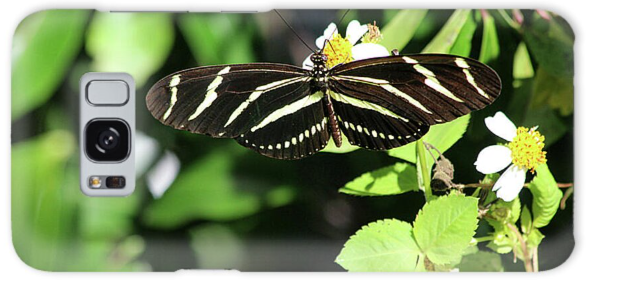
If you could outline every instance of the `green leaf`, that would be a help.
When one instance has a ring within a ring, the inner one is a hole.
[[[42,105],[50,98],[64,79],[66,74],[74,59],[80,51],[89,11],[85,10],[48,10],[35,13],[25,18],[18,26],[13,37],[12,56],[11,93],[11,119],[14,120]]]
[[[501,256],[497,253],[485,251],[478,251],[478,252],[464,256],[461,262],[458,266],[460,272],[503,272],[504,270],[501,261]]]
[[[533,77],[535,76],[534,70],[526,44],[522,41],[518,46],[514,56],[513,75],[513,79],[525,79]]]
[[[469,123],[470,115],[462,116],[450,122],[436,125],[432,126],[429,131],[422,139],[426,142],[431,144],[442,152],[446,151],[458,141],[464,134],[467,129],[468,123]]]
[[[465,256],[473,254],[479,251],[477,244],[477,243],[473,238],[468,246],[468,247],[461,252],[462,255],[458,258],[445,265],[441,265],[433,264],[436,272],[443,267],[443,271],[447,271],[448,272],[458,267],[458,266],[462,261],[462,260]]]
[[[491,184],[498,180],[500,175],[499,173],[491,173],[493,174],[488,174],[484,176],[484,178],[479,182],[482,184]],[[486,205],[497,198],[495,192],[488,190],[484,190],[487,194],[484,195],[485,197],[483,201],[481,203],[482,205]],[[483,191],[483,187],[477,187],[474,192],[471,196],[480,198],[482,194],[481,191]]]
[[[541,18],[538,14],[534,14],[533,20],[524,22],[527,24],[523,26],[523,35],[528,47],[537,63],[548,71],[554,76],[567,79],[573,78],[574,70],[574,51],[573,47],[574,43],[574,34],[567,22],[560,17],[554,16],[549,20]]]
[[[415,271],[417,265],[420,258],[420,252],[413,237],[412,230],[412,226],[408,223],[392,219],[387,219],[371,223],[363,227],[354,234],[345,244],[342,250],[335,260],[340,266],[349,271]]]
[[[417,156],[416,145],[415,143],[412,143],[396,148],[388,150],[387,153],[389,155],[415,164],[417,161]]]
[[[510,217],[509,222],[515,224],[519,219],[521,211],[521,203],[519,198],[518,197],[509,202],[511,212],[510,213]],[[500,202],[504,202],[506,201],[502,201]]]
[[[132,75],[138,87],[142,86],[150,76],[162,66],[170,53],[174,40],[174,27],[170,13],[119,13],[97,12],[94,16],[89,29],[86,40],[86,50],[93,59],[92,67],[94,71],[107,72],[126,72]]]
[[[549,105],[538,108],[532,107],[526,110],[525,117],[521,125],[531,127],[538,126],[538,131],[545,136],[545,148],[547,148],[562,138],[569,130],[569,128],[559,115]]]
[[[521,216],[520,222],[521,226],[521,231],[526,234],[530,232],[532,228],[532,217],[530,212],[527,206],[523,206]]]
[[[394,16],[390,22],[381,29],[383,40],[379,43],[384,46],[389,50],[395,49],[402,50],[413,37],[416,31],[424,19],[424,18],[428,11],[427,9],[413,9],[411,10],[401,10]]]
[[[478,199],[455,194],[451,194],[447,196],[442,196],[426,204],[418,214],[414,223],[414,237],[421,250],[433,263],[440,264],[446,264],[458,259],[462,253],[468,246],[474,235],[478,222]]]
[[[487,247],[491,249],[500,254],[506,254],[511,252],[518,242],[516,235],[511,231],[507,230],[505,231],[496,233],[495,238],[493,241],[487,244]]]
[[[415,166],[407,163],[396,163],[396,164],[366,173],[348,183],[343,188],[339,188],[339,192],[352,195],[363,196],[379,196],[401,194],[406,192],[418,190],[417,172]]]
[[[500,52],[500,46],[497,32],[494,18],[485,10],[481,10],[482,15],[483,27],[482,41],[480,51],[479,60],[484,63],[488,64],[498,59]]]
[[[511,252],[515,246],[519,243],[518,239],[516,235],[513,231],[509,229],[505,221],[498,221],[488,217],[488,214],[485,218],[485,221],[489,223],[493,228],[495,230],[492,234],[494,238],[491,242],[487,244],[487,247],[501,254],[505,254]]]
[[[72,236],[72,225],[70,221],[75,218],[73,214],[76,208],[72,197],[73,193],[79,194],[79,186],[75,188],[77,181],[68,184],[64,177],[70,174],[66,167],[69,157],[76,152],[76,145],[72,133],[64,131],[53,131],[33,138],[27,141],[14,144],[11,150],[11,211],[13,244],[17,253],[24,262],[35,268],[43,270],[54,270],[59,268],[64,257],[63,250],[70,250],[68,241]]]
[[[421,139],[431,144],[441,151],[442,153],[446,151],[458,141],[464,134],[469,122],[470,116],[469,114],[458,118],[450,122],[432,126],[427,134]],[[416,144],[413,143],[397,148],[388,151],[388,155],[408,161],[412,163],[416,163],[417,159]],[[435,163],[429,154],[427,157],[427,165],[430,167]],[[438,155],[433,151],[435,157]]]
[[[566,119],[561,117],[558,111],[561,105],[566,104],[572,111],[572,95],[563,102],[553,106],[551,102],[564,96],[555,94],[566,92],[572,94],[572,86],[558,83],[552,79],[545,81],[548,76],[539,68],[540,73],[534,78],[515,80],[515,89],[508,108],[508,113],[512,114],[511,119],[518,125],[529,127],[539,126],[538,131],[545,136],[545,149],[552,145],[564,136],[568,130]],[[535,84],[539,86],[534,87]]]
[[[477,27],[477,24],[473,13],[469,13],[465,22],[458,35],[456,40],[451,48],[449,53],[452,54],[461,56],[468,57],[470,53],[472,45],[472,40]]]
[[[531,104],[531,108],[543,108],[548,106],[551,108],[559,111],[562,116],[567,116],[573,113],[574,103],[574,94],[573,77],[561,77],[555,76],[550,73],[543,67],[539,67],[536,72],[536,76],[534,80],[534,95]]]
[[[360,148],[356,146],[350,144],[347,139],[346,136],[342,136],[342,145],[339,147],[336,146],[333,140],[333,138],[330,138],[327,145],[321,152],[337,153],[346,153],[358,150]]]
[[[449,53],[452,47],[456,41],[462,29],[467,22],[471,14],[471,10],[467,9],[461,9],[454,12],[443,27],[428,45],[423,49],[422,53]]]
[[[536,228],[533,228],[530,233],[525,236],[528,248],[534,248],[538,246],[542,241],[545,236]]]
[[[518,221],[521,210],[521,206],[520,199],[516,198],[509,202],[504,201],[500,199],[494,203],[490,209],[489,215],[492,218],[503,223],[515,223]],[[495,195],[492,196],[496,197]]]
[[[547,225],[556,213],[563,195],[562,191],[558,187],[556,182],[547,165],[548,164],[541,164],[536,169],[536,175],[530,184],[529,188],[533,196],[533,227],[540,228]]]

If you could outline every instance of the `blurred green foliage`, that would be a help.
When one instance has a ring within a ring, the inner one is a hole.
[[[13,120],[46,103],[63,80],[74,59],[82,47],[84,30],[88,19],[89,11],[69,10],[51,10],[33,14],[24,19],[16,29],[13,40],[12,55],[12,71],[11,84],[12,88],[11,99],[11,116]]]
[[[71,232],[71,225],[67,223],[72,217],[75,207],[63,207],[71,198],[72,194],[65,191],[66,183],[63,177],[72,175],[66,171],[67,160],[76,147],[71,134],[61,131],[49,132],[34,139],[12,146],[12,161],[11,178],[14,182],[12,186],[12,216],[14,245],[21,258],[30,262],[31,266],[38,268],[55,268],[56,257],[61,255],[66,246],[63,242]]]
[[[423,22],[424,17],[429,11],[425,9],[421,9],[417,10],[405,10],[401,12],[397,12],[393,17],[391,21],[383,27],[381,27],[381,31],[384,37],[381,44],[391,49],[395,49],[402,50],[414,35],[419,27]]]
[[[241,63],[255,62],[254,50],[252,43],[252,36],[255,31],[252,27],[244,24],[244,19],[242,15],[230,14],[188,14],[180,18],[178,24],[184,38],[187,42],[197,62],[202,65]]]
[[[383,268],[392,271],[428,270],[420,259],[421,254],[437,263],[436,271],[457,264],[450,254],[433,242],[433,232],[424,232],[427,242],[413,248],[416,224],[389,220],[368,224],[384,216],[413,221],[424,200],[420,190],[417,144],[413,144],[387,152],[371,152],[353,147],[333,149],[301,161],[274,161],[247,150],[233,142],[176,131],[159,124],[140,103],[149,87],[158,79],[175,71],[200,65],[269,61],[299,65],[309,53],[274,13],[247,14],[191,13],[109,13],[73,10],[49,10],[27,16],[15,31],[12,59],[12,221],[14,245],[21,259],[35,268],[57,271],[118,271],[173,270],[181,268],[230,268],[245,269],[268,268],[263,259],[267,253],[281,270],[342,270],[333,262],[345,239],[361,228],[356,236],[370,243],[351,240],[336,261],[350,270],[380,269],[390,263],[372,258],[372,252],[395,246],[391,260],[414,260],[400,268]],[[503,222],[519,223],[529,245],[545,247],[544,235],[572,239],[570,213],[558,223],[556,210],[561,191],[545,187],[551,180],[572,181],[573,46],[574,36],[567,23],[557,15],[545,18],[535,11],[481,10],[351,10],[340,28],[342,32],[348,20],[357,19],[364,24],[376,21],[384,36],[383,44],[390,50],[397,48],[402,54],[423,52],[450,53],[477,58],[496,69],[504,84],[502,94],[492,106],[446,124],[434,126],[424,139],[439,148],[457,167],[455,180],[472,182],[483,178],[471,166],[480,148],[498,141],[484,127],[483,118],[501,109],[518,125],[537,126],[546,137],[546,149],[550,156],[546,174],[534,179],[533,197],[497,207],[508,213]],[[88,198],[79,192],[77,82],[85,71],[129,72],[137,81],[139,130],[159,144],[145,162],[145,175],[140,176],[135,193],[128,198]],[[297,32],[309,43],[321,34],[329,22],[341,18],[343,11],[283,11]],[[149,194],[145,176],[166,150],[174,153],[181,162],[179,174],[160,199]],[[457,267],[462,271],[508,270],[512,260],[465,243],[464,239],[457,244],[464,254]],[[268,251],[252,248],[252,240],[268,239],[271,244],[297,238],[303,241],[326,241],[337,246],[302,257],[295,250],[278,248]],[[511,230],[496,220],[484,218],[477,229],[503,233],[489,243],[489,248],[511,251],[515,246]],[[563,262],[563,255],[542,257],[541,268],[551,268]],[[350,259],[361,245],[369,258],[360,260]],[[398,234],[387,238],[381,228],[396,225]],[[392,195],[380,198],[345,197],[337,192],[368,196]],[[437,204],[421,211],[439,212],[431,218],[441,218],[441,211],[432,208],[446,201],[437,200]],[[423,157],[429,172],[434,162],[428,155]],[[470,210],[469,200],[454,202]],[[395,239],[397,244],[380,243],[385,238]],[[471,218],[462,224],[471,229]],[[521,21],[510,13],[523,15]],[[495,198],[491,191],[485,201]],[[318,256],[314,263],[309,256]]]
[[[206,156],[181,173],[161,199],[155,201],[146,208],[144,218],[147,225],[158,228],[174,228],[198,218],[207,220],[222,221],[234,220],[254,214],[262,207],[280,206],[287,204],[292,200],[294,194],[292,188],[285,186],[277,186],[269,187],[265,193],[260,194],[255,191],[267,187],[259,181],[248,183],[255,187],[254,191],[244,191],[235,185],[235,180],[249,179],[243,176],[234,177],[232,170],[233,159],[230,155],[230,151],[224,148]]]
[[[86,38],[85,49],[92,58],[92,70],[100,72],[126,72],[133,75],[137,87],[141,87],[151,75],[161,68],[171,50],[174,38],[174,29],[172,21],[172,15],[165,13],[95,13],[89,27]]]

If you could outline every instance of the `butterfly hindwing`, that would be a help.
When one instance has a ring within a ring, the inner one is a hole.
[[[428,131],[429,126],[424,124],[417,120],[410,120],[396,114],[390,115],[386,115],[370,108],[360,108],[352,104],[344,103],[346,100],[337,101],[332,100],[337,116],[338,123],[341,130],[351,144],[373,150],[386,150],[402,146],[419,139]],[[338,94],[330,90],[332,98],[340,98],[343,94]]]
[[[281,112],[275,112],[261,124],[257,125],[236,139],[240,144],[256,151],[263,155],[279,159],[298,159],[309,156],[321,150],[326,146],[330,136],[322,101],[323,95],[320,91],[314,94],[309,94],[302,99],[292,104],[282,107]]]

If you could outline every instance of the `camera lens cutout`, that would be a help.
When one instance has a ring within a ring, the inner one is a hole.
[[[104,150],[103,152],[105,152],[105,150],[112,150],[119,145],[118,144],[118,143],[120,139],[120,135],[117,130],[113,129],[115,128],[110,128],[110,129],[102,131],[100,135],[99,136],[98,146]]]
[[[130,134],[128,125],[124,121],[117,119],[95,119],[87,124],[85,136],[85,145],[86,153],[91,160],[98,161],[102,161],[106,162],[115,161],[122,161],[129,155],[130,145]]]

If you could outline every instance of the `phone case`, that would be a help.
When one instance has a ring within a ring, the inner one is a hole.
[[[19,257],[32,268],[48,271],[174,271],[182,269],[230,269],[249,271],[542,271],[557,267],[567,259],[573,248],[573,33],[566,20],[553,12],[541,10],[413,10],[285,10],[248,13],[105,12],[90,10],[46,10],[29,15],[18,26],[13,38],[11,111],[12,129],[11,204],[13,244]],[[80,191],[80,77],[89,72],[129,73],[135,82],[135,149],[135,190],[127,197],[90,197]]]

